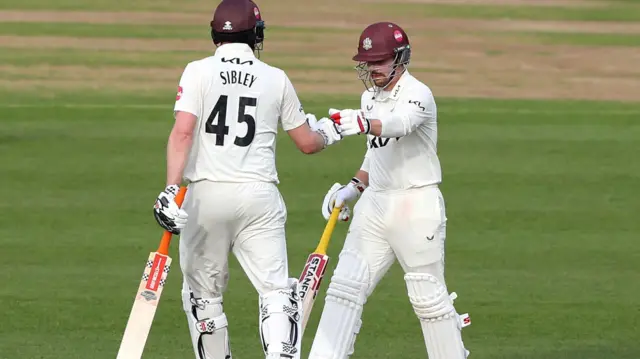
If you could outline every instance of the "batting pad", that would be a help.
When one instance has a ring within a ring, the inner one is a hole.
[[[308,359],[344,359],[353,353],[355,340],[361,325],[361,316],[366,299],[369,282],[369,266],[358,253],[348,250],[341,252],[338,264],[327,291],[324,308],[310,354]]]
[[[289,282],[290,288],[275,290],[264,295],[259,298],[260,314],[259,329],[264,352],[267,358],[285,358],[299,359],[301,354],[301,304],[298,295],[298,280],[290,277]]]
[[[461,317],[456,313],[452,299],[448,294],[446,286],[433,275],[425,273],[406,273],[405,278],[409,297],[415,313],[419,319],[423,333],[429,359],[466,359],[469,353],[464,347],[461,336]]]
[[[222,297],[212,298],[194,298],[192,293],[185,283],[182,292],[183,306],[189,325],[195,357],[203,359],[232,359],[227,326],[228,325],[225,313],[223,312]]]

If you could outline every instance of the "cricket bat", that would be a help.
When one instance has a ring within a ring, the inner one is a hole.
[[[335,207],[326,225],[319,243],[314,252],[310,254],[307,260],[303,271],[299,280],[299,293],[302,303],[303,320],[302,323],[302,336],[306,326],[322,280],[329,261],[329,256],[326,254],[329,243],[340,213],[341,207]]]
[[[169,272],[172,259],[169,255],[169,246],[173,235],[165,229],[159,247],[156,252],[151,252],[148,258],[143,274],[124,333],[119,350],[117,355],[117,359],[140,359],[144,349],[152,324],[167,276]],[[186,191],[186,187],[181,187],[175,199],[176,203],[181,207]]]

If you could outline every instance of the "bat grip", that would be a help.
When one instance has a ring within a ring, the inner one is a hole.
[[[314,253],[326,254],[331,237],[333,231],[336,225],[342,207],[334,207],[334,208],[326,225],[324,230],[320,241]]]
[[[170,243],[172,238],[172,233],[165,230],[161,239],[159,247],[157,252],[164,255],[168,255]],[[187,188],[186,186],[182,186],[179,191],[175,198],[175,201],[179,208],[181,207],[184,200],[186,194]]]

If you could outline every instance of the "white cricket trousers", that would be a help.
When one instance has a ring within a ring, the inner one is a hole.
[[[285,233],[285,225],[287,213],[285,204],[276,185],[272,183],[257,182],[247,183],[228,183],[205,181],[190,183],[183,207],[189,215],[189,219],[180,236],[180,265],[187,284],[196,298],[202,297],[207,298],[221,297],[228,284],[228,254],[233,252],[252,284],[260,295],[278,289],[288,288],[288,268]]]
[[[365,304],[379,282],[397,258],[406,274],[407,292],[415,312],[421,323],[429,358],[438,359],[459,359],[467,356],[460,335],[459,318],[451,316],[454,311],[452,300],[448,295],[444,278],[444,245],[446,233],[446,217],[443,197],[437,185],[400,191],[378,192],[366,189],[354,208],[354,216],[335,270],[328,288],[325,305],[308,359],[346,359],[354,352],[356,338],[362,324],[361,317]]]
[[[444,198],[436,185],[400,191],[377,192],[367,189],[355,205],[353,218],[343,249],[358,252],[368,264],[370,281],[367,296],[371,293],[396,259],[405,272],[431,273],[444,283],[444,262],[446,227],[446,218]]]

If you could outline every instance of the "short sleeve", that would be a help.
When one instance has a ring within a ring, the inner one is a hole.
[[[194,63],[189,63],[184,70],[180,80],[174,108],[174,112],[181,111],[187,112],[201,118],[202,107],[201,102],[202,100],[200,88],[200,77]]]
[[[285,83],[284,85],[280,116],[282,126],[285,131],[288,131],[297,128],[306,122],[306,117],[302,106],[293,85],[287,75],[284,74]]]

